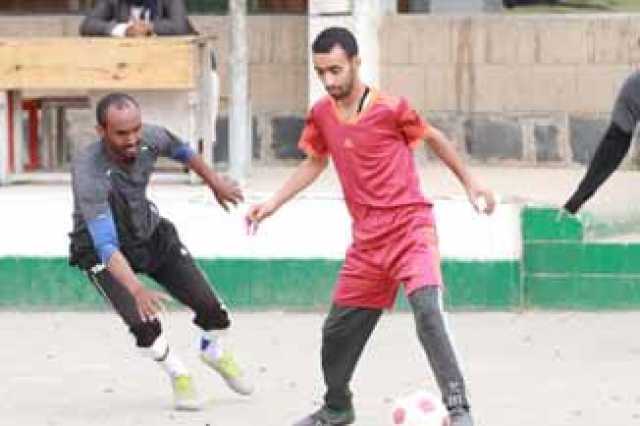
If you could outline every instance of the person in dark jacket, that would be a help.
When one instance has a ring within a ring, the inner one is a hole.
[[[164,36],[193,35],[198,34],[188,19],[185,5],[183,0],[97,0],[94,6],[84,19],[80,26],[80,34],[84,36],[142,37],[155,35]]]

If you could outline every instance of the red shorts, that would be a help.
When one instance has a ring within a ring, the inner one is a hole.
[[[370,308],[389,308],[393,306],[400,283],[404,284],[405,294],[409,295],[414,291],[425,286],[442,286],[441,267],[434,221],[430,207],[420,207],[419,209],[413,208],[392,209],[378,213],[371,218],[375,225],[389,224],[394,230],[390,232],[377,233],[385,236],[374,244],[369,241],[365,244],[358,244],[357,239],[348,249],[344,264],[338,278],[333,299],[337,305]]]

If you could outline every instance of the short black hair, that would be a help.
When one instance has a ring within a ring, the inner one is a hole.
[[[343,27],[329,27],[318,34],[315,39],[312,45],[312,53],[316,54],[318,53],[325,54],[330,52],[336,45],[342,48],[350,59],[358,54],[358,44],[353,34],[347,29]]]
[[[103,127],[106,127],[107,121],[107,115],[109,108],[113,105],[120,109],[132,104],[139,109],[139,103],[131,96],[127,94],[118,92],[114,92],[106,95],[99,100],[96,107],[96,119],[98,124]]]

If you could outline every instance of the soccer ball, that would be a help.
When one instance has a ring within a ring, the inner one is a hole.
[[[394,402],[392,412],[392,424],[402,426],[449,426],[450,424],[448,412],[446,408],[439,398],[430,392],[424,391],[417,391],[406,396],[400,397]]]

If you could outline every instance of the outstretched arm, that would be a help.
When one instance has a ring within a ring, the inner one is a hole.
[[[618,94],[612,110],[611,123],[605,135],[602,139],[589,165],[587,172],[576,190],[565,204],[564,209],[574,215],[617,168],[620,164],[630,148],[633,133],[640,118],[640,71],[635,71],[625,81]]]
[[[132,269],[128,261],[120,250],[115,222],[110,208],[107,212],[87,221],[87,226],[98,255],[108,271],[115,278],[116,282],[123,286],[133,296],[139,315],[143,321],[149,321],[154,318],[157,312],[163,309],[163,301],[169,300],[168,296],[163,293],[147,289],[138,278]]]
[[[492,192],[482,187],[477,183],[453,148],[451,142],[446,138],[442,132],[432,127],[426,137],[426,140],[429,146],[433,151],[455,175],[462,184],[466,191],[469,199],[472,204],[477,211],[482,211],[488,214],[492,213],[495,207],[495,200]],[[485,198],[486,206],[479,206],[479,197]]]
[[[247,216],[250,220],[258,223],[271,215],[290,199],[314,182],[327,166],[328,160],[326,156],[310,156],[302,162],[279,190],[268,200],[264,203],[252,206]]]
[[[235,205],[244,200],[243,194],[237,183],[230,179],[217,173],[205,163],[201,156],[193,154],[185,164],[200,177],[209,187],[213,193],[218,203],[221,207],[227,211],[229,210],[228,203]]]
[[[161,156],[170,158],[183,164],[199,176],[210,188],[221,207],[227,211],[229,208],[228,203],[235,205],[244,200],[241,190],[236,182],[215,172],[195,151],[190,145],[182,140],[167,129],[163,127],[152,125],[145,125],[143,129],[143,133],[145,140],[153,146]]]
[[[563,208],[574,215],[581,207],[596,191],[617,168],[620,164],[630,148],[633,134],[625,132],[616,124],[612,123],[599,145],[585,175],[576,190],[565,204]]]

